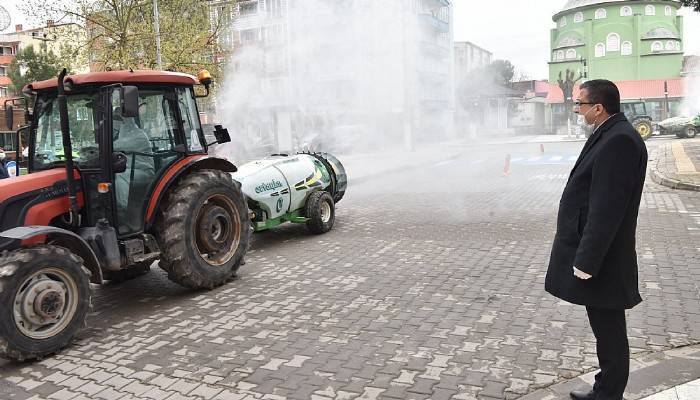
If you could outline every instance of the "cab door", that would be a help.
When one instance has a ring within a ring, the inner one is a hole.
[[[126,171],[112,174],[113,188],[113,196],[116,212],[116,226],[121,237],[142,233],[144,229],[146,207],[158,178],[174,163],[183,156],[183,151],[176,151],[177,145],[183,142],[180,123],[175,104],[176,95],[172,88],[160,89],[139,89],[139,113],[137,117],[125,117],[121,115],[120,99],[118,91],[114,91],[112,95],[112,154],[119,153],[127,158]]]

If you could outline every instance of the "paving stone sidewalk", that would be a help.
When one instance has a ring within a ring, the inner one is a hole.
[[[686,139],[684,140],[675,140],[660,147],[650,155],[650,176],[656,183],[676,189],[700,191],[700,139]]]

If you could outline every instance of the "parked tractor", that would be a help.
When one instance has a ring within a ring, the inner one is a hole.
[[[172,281],[192,289],[213,288],[231,280],[240,265],[248,244],[251,224],[247,205],[239,184],[230,177],[238,168],[227,160],[207,155],[209,145],[231,141],[228,132],[219,125],[215,130],[215,142],[207,143],[201,127],[195,98],[208,95],[211,78],[205,70],[196,77],[179,73],[155,71],[115,71],[66,76],[65,69],[58,78],[29,84],[23,91],[35,100],[28,115],[28,175],[0,181],[0,356],[16,360],[43,358],[68,345],[83,326],[91,303],[90,284],[146,272],[155,260]]]
[[[652,128],[652,118],[647,113],[645,102],[640,101],[636,102],[624,102],[621,104],[623,112],[629,121],[634,127],[643,139],[646,140],[652,136],[653,129]]]

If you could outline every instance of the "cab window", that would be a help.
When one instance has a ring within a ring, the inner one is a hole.
[[[199,152],[204,151],[202,126],[201,128],[199,117],[193,92],[191,88],[177,88],[178,107],[183,121],[184,132],[187,144],[188,150],[194,152]]]

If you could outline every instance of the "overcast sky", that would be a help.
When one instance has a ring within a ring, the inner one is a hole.
[[[532,0],[528,1],[512,0],[489,0],[489,9],[472,0],[454,0],[454,33],[456,41],[470,41],[494,53],[495,59],[508,59],[516,66],[517,70],[533,79],[548,79],[549,44],[549,31],[555,25],[551,17],[562,8],[567,0]],[[681,13],[685,17],[684,26],[685,54],[700,55],[700,14],[684,8]],[[13,22],[6,31],[13,31],[15,23],[22,23],[28,27],[24,17],[20,14],[16,7],[22,0],[2,0],[2,5],[10,12]]]

